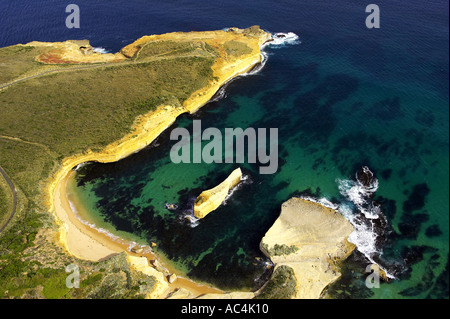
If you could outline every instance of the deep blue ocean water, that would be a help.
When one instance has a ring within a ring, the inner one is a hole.
[[[156,242],[159,251],[181,271],[195,279],[212,283],[226,289],[255,289],[267,278],[266,258],[259,250],[259,241],[278,216],[281,204],[291,196],[304,196],[328,202],[355,224],[357,229],[352,238],[359,248],[342,266],[343,277],[328,289],[328,296],[334,298],[448,298],[449,188],[448,1],[377,1],[381,12],[381,29],[367,29],[365,8],[368,3],[351,0],[311,2],[301,1],[74,1],[81,10],[81,29],[65,28],[65,6],[71,2],[55,1],[2,1],[0,5],[0,46],[33,41],[57,41],[88,38],[93,46],[114,52],[144,35],[176,31],[211,30],[234,26],[243,28],[256,24],[271,32],[294,32],[302,43],[266,47],[267,63],[258,73],[237,79],[227,86],[225,97],[209,104],[192,116],[181,116],[174,126],[192,128],[192,119],[201,119],[203,127],[279,128],[279,169],[275,175],[259,175],[257,165],[246,164],[240,165],[248,179],[223,206],[194,226],[184,218],[193,200],[203,189],[215,186],[226,177],[237,164],[172,164],[169,155],[172,144],[168,131],[158,139],[157,144],[117,163],[88,165],[81,169],[71,188],[91,212],[90,220],[104,228],[143,243]],[[365,266],[375,261],[396,279],[370,290],[365,284]],[[355,172],[363,166],[369,167],[379,182],[372,193],[361,188],[355,179]],[[366,215],[379,214],[378,219],[360,222],[361,209]],[[166,202],[179,204],[179,210],[172,212],[163,208]]]

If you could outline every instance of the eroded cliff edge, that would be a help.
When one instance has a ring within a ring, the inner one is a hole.
[[[299,198],[292,198],[282,204],[280,216],[266,233],[261,242],[261,249],[272,261],[275,265],[275,275],[278,269],[288,270],[291,276],[292,292],[289,297],[299,299],[318,299],[326,287],[339,278],[340,274],[336,266],[336,262],[347,258],[356,246],[347,241],[348,236],[352,233],[353,227],[341,214],[320,204]]]

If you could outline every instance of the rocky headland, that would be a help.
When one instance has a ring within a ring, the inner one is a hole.
[[[287,297],[299,299],[313,299],[320,298],[325,288],[339,278],[340,274],[336,266],[337,262],[346,258],[354,250],[355,246],[347,241],[348,236],[352,233],[353,227],[341,214],[320,204],[299,198],[292,198],[282,204],[280,216],[264,236],[260,245],[261,249],[272,261],[275,265],[274,275],[278,269],[289,272],[291,276],[292,290]]]

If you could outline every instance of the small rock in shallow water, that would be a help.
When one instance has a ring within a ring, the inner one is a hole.
[[[361,169],[356,172],[356,178],[359,183],[365,187],[369,188],[374,183],[375,179],[374,175],[367,166],[363,166]]]

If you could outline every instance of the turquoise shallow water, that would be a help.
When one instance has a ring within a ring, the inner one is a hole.
[[[227,127],[279,128],[279,169],[274,175],[259,175],[257,164],[240,164],[248,178],[226,203],[194,227],[185,217],[195,198],[202,190],[218,185],[238,164],[172,164],[169,154],[174,142],[169,140],[169,131],[162,135],[154,145],[120,162],[109,164],[90,164],[78,170],[76,180],[69,189],[90,211],[88,218],[99,226],[141,243],[157,242],[158,251],[163,254],[181,271],[196,279],[209,282],[228,289],[256,289],[267,277],[267,260],[259,250],[260,239],[277,218],[282,203],[292,196],[306,195],[317,200],[324,199],[336,206],[350,220],[357,223],[360,209],[380,208],[375,230],[360,224],[354,239],[360,247],[343,265],[343,277],[328,289],[328,296],[334,298],[448,298],[449,197],[448,18],[448,1],[409,1],[407,7],[399,1],[378,1],[382,13],[380,30],[369,30],[364,26],[365,6],[351,1],[332,2],[282,1],[223,1],[219,4],[201,1],[154,2],[150,5],[141,1],[77,2],[82,11],[82,28],[70,30],[64,27],[65,5],[53,0],[39,3],[40,12],[33,9],[38,3],[33,0],[0,3],[0,27],[4,31],[0,40],[2,46],[35,40],[46,41],[89,38],[93,45],[113,52],[145,34],[181,31],[220,29],[231,26],[246,27],[256,24],[269,31],[294,32],[300,37],[301,44],[267,48],[268,62],[259,73],[236,80],[226,87],[226,98],[209,104],[192,116],[181,116],[173,127],[191,128],[193,119],[201,119],[203,127],[216,127],[223,131]],[[364,285],[368,259],[375,260],[397,278],[376,289],[369,289]],[[363,166],[368,166],[378,180],[376,192],[369,194],[355,182],[355,172]],[[166,202],[179,204],[178,211],[169,211],[163,207]]]

